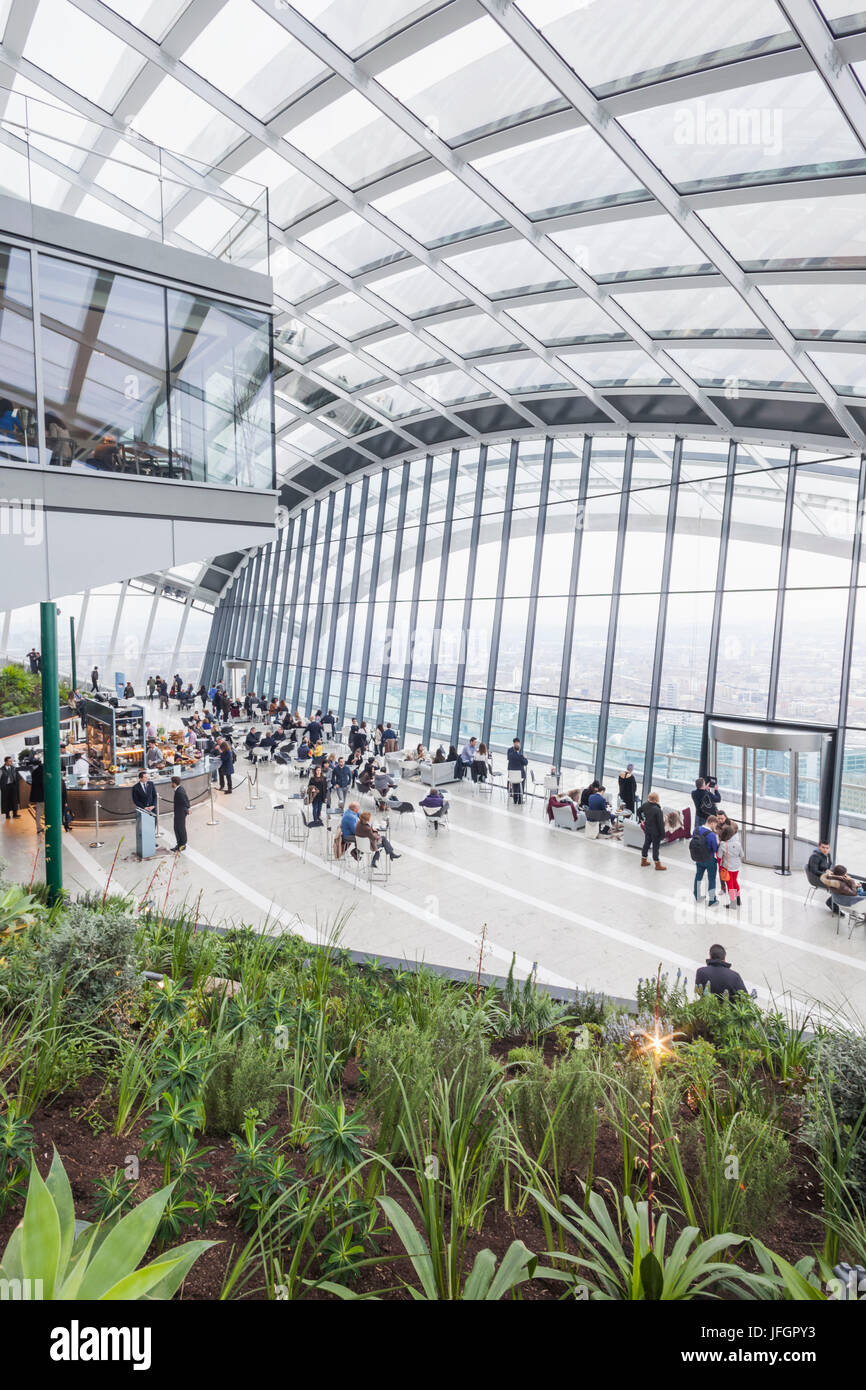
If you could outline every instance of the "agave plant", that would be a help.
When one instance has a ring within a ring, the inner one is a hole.
[[[568,1283],[572,1292],[579,1286],[587,1286],[590,1299],[613,1301],[672,1301],[717,1296],[708,1292],[715,1285],[736,1286],[739,1297],[754,1297],[767,1287],[766,1276],[752,1275],[716,1257],[745,1241],[745,1237],[731,1233],[719,1234],[696,1245],[701,1233],[696,1226],[685,1226],[668,1253],[667,1249],[667,1212],[659,1216],[651,1239],[648,1203],[624,1198],[621,1207],[616,1199],[616,1225],[601,1194],[588,1192],[589,1211],[582,1210],[568,1195],[561,1197],[561,1209],[554,1206],[543,1192],[533,1188],[532,1197],[585,1253],[549,1252],[571,1267],[544,1271],[548,1277]],[[623,1232],[623,1217],[629,1235]]]
[[[0,939],[21,931],[46,917],[47,913],[46,908],[34,897],[19,886],[12,884],[0,893]]]
[[[35,1296],[47,1301],[105,1301],[170,1300],[199,1256],[215,1242],[197,1240],[175,1247],[144,1266],[138,1267],[153,1239],[174,1185],[162,1188],[114,1223],[100,1224],[76,1222],[71,1187],[64,1167],[55,1149],[48,1177],[43,1181],[34,1162],[31,1167],[24,1217],[10,1237],[0,1264],[0,1278],[35,1291]]]

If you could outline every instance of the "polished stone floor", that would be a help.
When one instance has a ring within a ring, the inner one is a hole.
[[[823,896],[804,907],[805,880],[745,866],[741,876],[743,906],[737,911],[695,903],[692,893],[693,868],[684,842],[664,853],[667,874],[640,867],[640,853],[617,842],[548,827],[540,799],[516,807],[463,786],[451,787],[450,827],[434,835],[419,815],[391,826],[395,849],[401,854],[388,881],[356,881],[353,865],[340,868],[327,858],[324,831],[311,831],[306,844],[281,844],[279,832],[270,833],[272,806],[298,790],[295,778],[274,765],[260,766],[255,798],[245,779],[251,766],[241,756],[232,796],[214,792],[212,816],[208,802],[193,809],[189,823],[189,850],[181,857],[164,852],[143,863],[136,858],[133,825],[103,825],[95,848],[93,826],[77,825],[64,838],[64,880],[71,891],[103,887],[114,862],[112,884],[141,898],[149,888],[154,902],[186,903],[202,920],[243,922],[275,930],[297,930],[311,940],[327,936],[339,922],[344,946],[376,954],[470,970],[478,968],[482,932],[486,926],[483,965],[487,973],[503,975],[515,954],[517,974],[524,976],[536,965],[540,982],[596,988],[618,997],[633,998],[638,978],[663,968],[692,977],[713,941],[722,941],[730,959],[761,998],[817,999],[826,1009],[866,1018],[866,941],[860,928],[849,943],[824,905]],[[10,876],[25,882],[42,868],[32,816],[0,824],[0,854]],[[424,793],[415,782],[403,782],[399,794],[416,803]],[[168,823],[159,844],[174,843]]]

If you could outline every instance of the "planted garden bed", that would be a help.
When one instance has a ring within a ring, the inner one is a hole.
[[[637,1018],[590,992],[557,1004],[531,980],[497,988],[354,961],[339,946],[339,927],[317,948],[294,936],[266,937],[244,927],[219,934],[118,898],[88,899],[49,909],[6,884],[0,925],[0,1252],[21,1220],[27,1186],[48,1177],[55,1149],[69,1181],[76,1216],[91,1221],[95,1243],[144,1201],[155,1213],[148,1260],[175,1265],[179,1286],[155,1286],[185,1299],[485,1297],[762,1298],[825,1296],[837,1260],[866,1263],[864,1106],[866,1102],[866,1045],[862,1037],[760,1010],[750,999],[690,998],[680,978],[639,982]],[[43,1200],[59,1200],[57,1163]],[[676,1236],[692,1227],[680,1259],[672,1256]],[[632,1272],[635,1242],[641,1250],[637,1283]]]

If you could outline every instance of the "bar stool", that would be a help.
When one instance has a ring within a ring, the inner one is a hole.
[[[275,827],[279,829],[280,835],[280,843],[284,845],[286,837],[286,822],[287,816],[285,803],[277,803],[273,805],[270,820],[268,834],[268,838],[272,840]]]
[[[508,787],[511,794],[511,798],[513,801],[513,789],[519,786],[521,790],[519,804],[523,806],[525,799],[524,780],[523,773],[516,769],[507,771],[507,777]]]

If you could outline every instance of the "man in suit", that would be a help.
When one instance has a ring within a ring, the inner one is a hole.
[[[174,788],[173,805],[173,819],[176,844],[174,848],[176,853],[187,849],[187,839],[186,822],[190,808],[189,798],[178,776],[171,777],[171,783]]]
[[[5,756],[0,775],[0,808],[7,818],[19,818],[19,800],[18,771],[12,756]]]
[[[132,789],[132,800],[137,809],[147,811],[155,816],[157,804],[156,788],[145,769],[138,774],[138,780]]]
[[[511,783],[511,798],[517,804],[522,803],[526,782],[526,772],[528,760],[522,751],[519,739],[515,737],[507,754],[507,765],[509,772],[521,772],[523,781]]]
[[[98,667],[94,666],[91,673],[92,691],[98,691],[99,685],[99,680]]]

